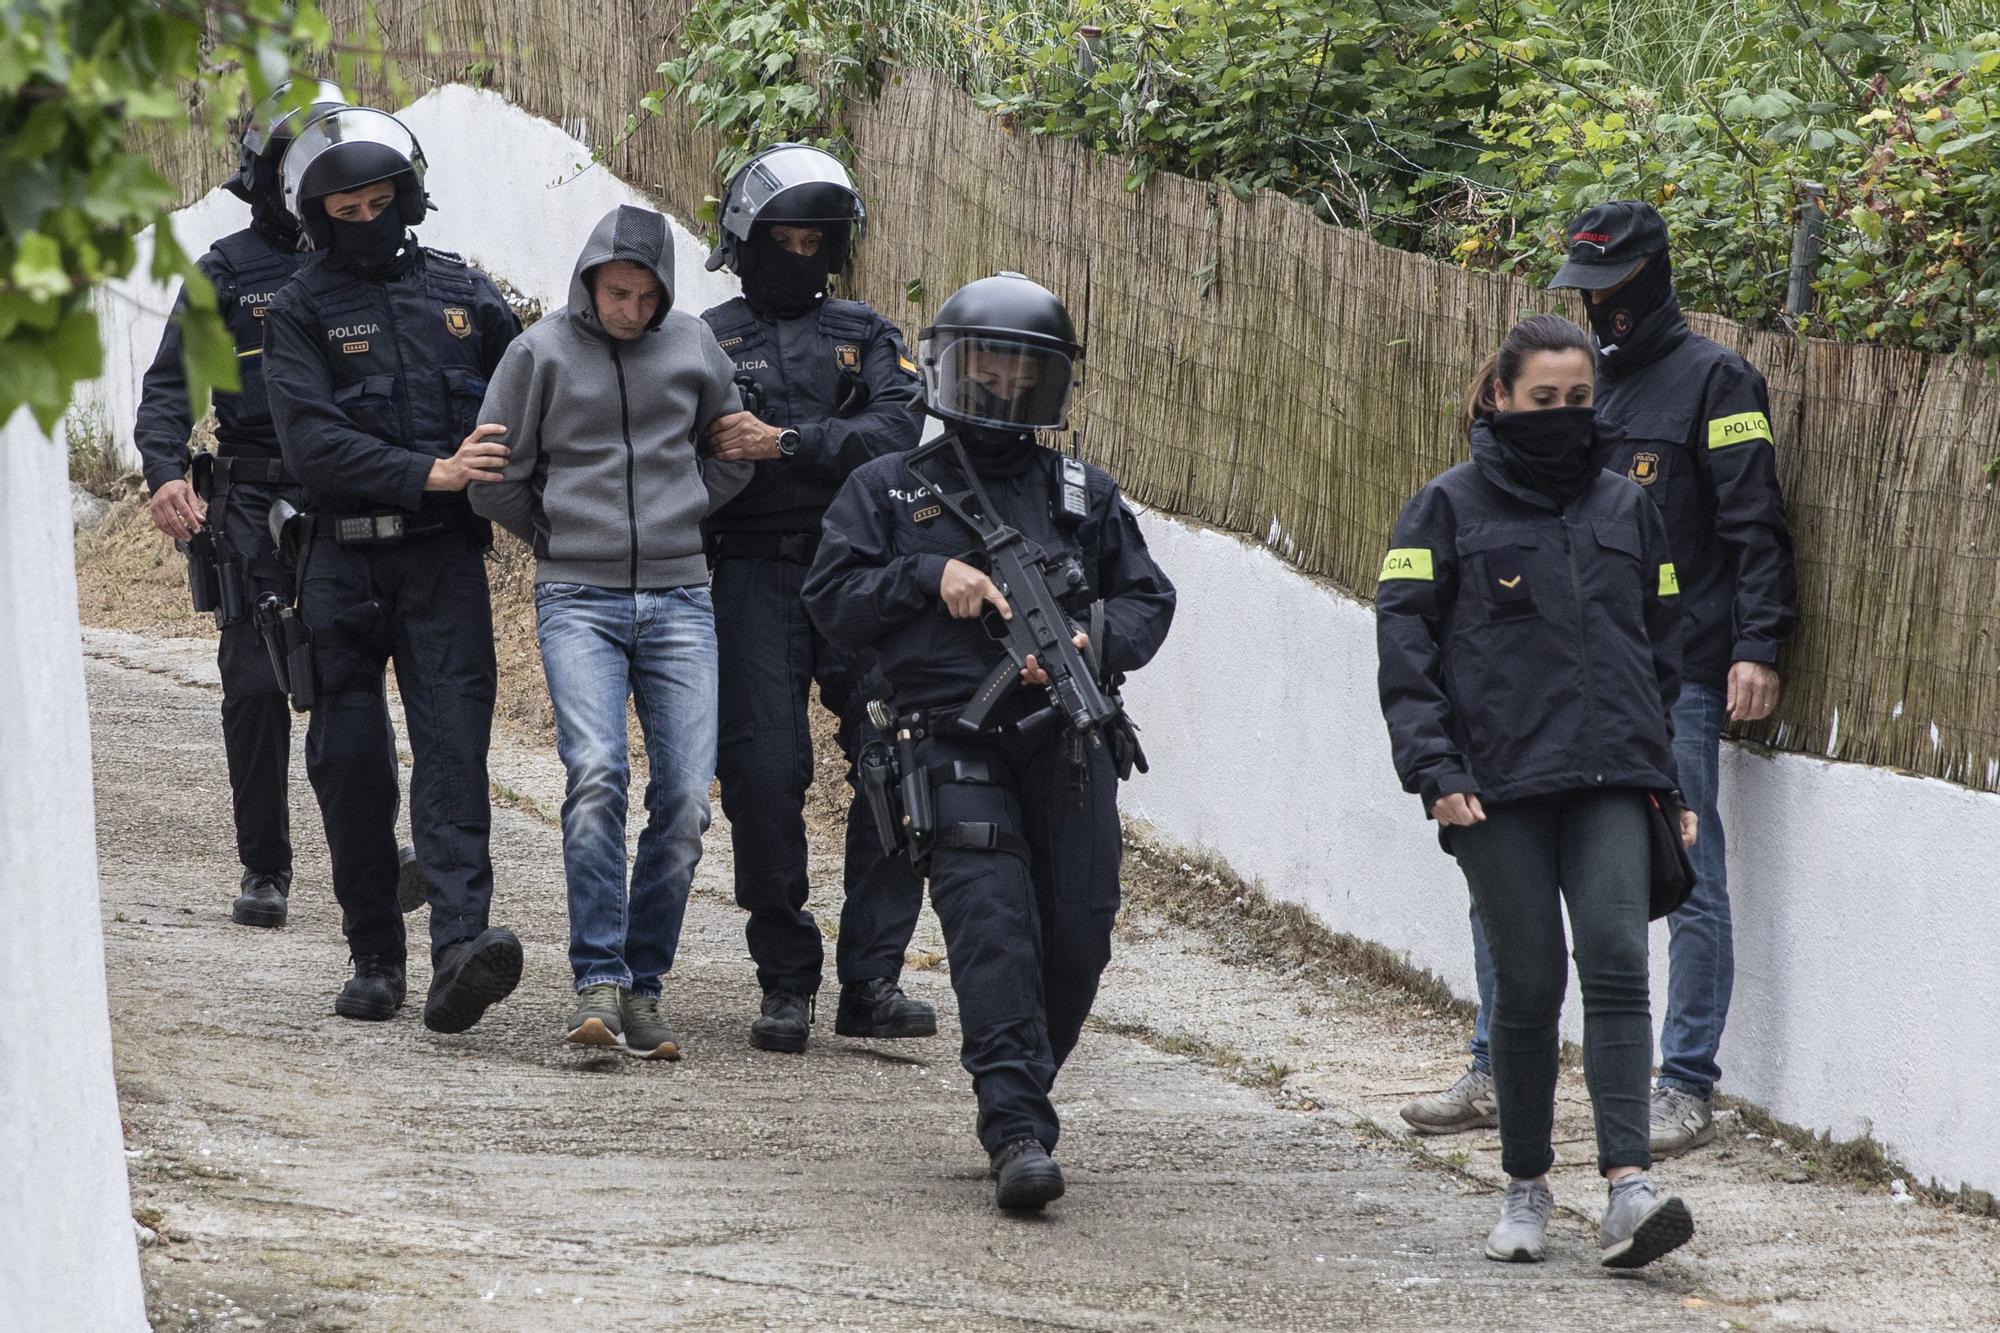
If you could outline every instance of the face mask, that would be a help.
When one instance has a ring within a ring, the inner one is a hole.
[[[1630,281],[1600,302],[1586,303],[1587,316],[1601,346],[1607,350],[1627,342],[1645,319],[1667,303],[1672,294],[1671,266],[1666,255],[1662,253],[1651,257]]]
[[[829,275],[828,259],[824,249],[814,256],[800,256],[767,241],[759,245],[755,264],[742,278],[745,296],[755,305],[782,317],[796,316],[812,308],[826,289]]]
[[[348,222],[329,218],[331,249],[342,257],[343,261],[358,273],[385,272],[391,269],[405,244],[406,231],[398,205],[393,202],[370,222]]]
[[[1025,473],[1034,461],[1036,449],[1032,433],[997,430],[992,428],[960,426],[958,432],[974,468],[984,477],[1012,478]]]
[[[1487,418],[1494,436],[1520,480],[1534,490],[1566,506],[1598,469],[1593,407],[1569,407],[1534,411],[1495,412]]]

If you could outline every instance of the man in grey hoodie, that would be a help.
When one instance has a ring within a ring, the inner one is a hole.
[[[704,515],[748,484],[752,465],[701,458],[695,442],[716,418],[741,409],[731,364],[702,320],[674,309],[673,248],[666,218],[651,210],[621,205],[600,219],[576,263],[568,304],[517,338],[493,374],[472,439],[500,438],[510,453],[501,480],[472,487],[473,508],[531,544],[535,554],[537,631],[568,779],[562,822],[577,1008],[566,1025],[566,1040],[588,1046],[619,1046],[646,1058],[678,1059],[681,1043],[659,1012],[662,977],[671,967],[709,812],[708,793],[716,762],[717,643],[700,527]],[[625,826],[629,772],[626,720],[627,697],[635,701],[651,770],[645,796],[648,819],[627,886]]]

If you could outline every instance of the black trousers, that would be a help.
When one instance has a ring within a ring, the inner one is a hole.
[[[245,615],[220,629],[217,661],[222,687],[221,719],[239,861],[246,871],[291,875],[292,851],[289,829],[289,783],[291,712],[251,615]],[[286,582],[268,531],[267,516],[274,499],[282,497],[300,504],[300,492],[293,489],[239,484],[229,488],[219,516],[212,513],[231,553],[245,562],[251,605],[263,591],[283,592]]]
[[[1076,1043],[1111,955],[1111,933],[1120,900],[1121,833],[1116,808],[1116,774],[1102,746],[1086,748],[1082,765],[1071,764],[1059,735],[1032,742],[1003,733],[975,738],[931,738],[918,745],[926,769],[960,760],[986,762],[992,783],[950,782],[934,788],[937,827],[988,822],[1026,842],[1029,859],[1009,851],[939,847],[932,854],[929,879],[933,907],[943,928],[962,1028],[962,1065],[974,1080],[980,1140],[989,1152],[1016,1138],[1032,1137],[1053,1150],[1060,1125],[1049,1095],[1059,1070]]]
[[[811,994],[819,988],[823,963],[822,935],[806,904],[810,891],[803,810],[814,767],[807,710],[811,687],[818,682],[821,703],[840,720],[839,743],[849,762],[849,783],[854,784],[853,761],[866,731],[865,704],[852,663],[814,629],[799,598],[806,566],[781,560],[727,558],[717,561],[711,583],[718,645],[719,695],[718,773],[722,806],[731,826],[737,904],[749,913],[744,933],[762,987]],[[922,885],[904,856],[885,857],[863,800],[854,794],[849,801],[845,840],[844,895],[836,953],[836,973],[843,984],[898,976],[922,905]]]
[[[1490,1041],[1505,1172],[1518,1180],[1539,1176],[1549,1169],[1559,1054],[1558,1023],[1569,972],[1562,915],[1566,902],[1584,1010],[1584,1070],[1593,1105],[1600,1172],[1619,1166],[1649,1167],[1649,1116],[1652,1043],[1649,1006],[1647,934],[1650,867],[1645,796],[1631,789],[1580,791],[1486,807],[1485,823],[1448,829],[1448,842],[1467,878],[1496,970]]]
[[[497,677],[488,586],[481,547],[470,534],[449,531],[381,547],[344,547],[322,540],[312,545],[301,586],[300,610],[313,633],[318,692],[307,734],[307,769],[322,812],[345,934],[352,954],[405,958],[404,926],[397,899],[398,847],[394,828],[399,795],[395,741],[385,697],[385,665],[394,660],[414,761],[410,798],[414,845],[430,884],[431,956],[486,929],[493,884],[489,848],[490,814],[487,761]]]

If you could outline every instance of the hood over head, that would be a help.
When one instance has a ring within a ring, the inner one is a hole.
[[[658,330],[673,305],[675,296],[673,243],[666,217],[659,212],[631,205],[616,206],[598,221],[580,254],[573,271],[567,309],[569,318],[597,337],[610,337],[598,319],[588,276],[592,270],[612,261],[635,263],[651,271],[661,284],[663,297],[648,326],[648,331]]]

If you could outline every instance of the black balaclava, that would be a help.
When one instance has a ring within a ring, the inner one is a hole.
[[[984,478],[1009,479],[1023,475],[1032,465],[1038,452],[1033,433],[959,424],[957,431],[975,470]]]
[[[349,222],[327,217],[330,234],[330,249],[344,267],[362,276],[385,276],[399,271],[406,259],[405,251],[414,252],[414,242],[410,240],[397,203],[393,202],[369,222]]]
[[[277,171],[277,155],[268,153],[256,161],[253,171],[253,183],[247,198],[251,208],[253,228],[280,249],[297,250],[302,245],[303,233],[300,224],[285,206]]]
[[[1486,419],[1503,456],[1508,471],[1516,480],[1564,508],[1587,488],[1601,466],[1601,454],[1596,437],[1594,408],[1566,407],[1532,411],[1493,412]]]
[[[823,236],[819,252],[812,256],[796,255],[773,241],[769,224],[758,224],[744,250],[745,262],[740,276],[745,296],[756,311],[782,319],[796,318],[816,308],[824,300],[829,281],[831,236]]]
[[[1667,253],[1661,252],[1649,257],[1631,280],[1600,302],[1585,301],[1587,317],[1601,347],[1608,353],[1631,342],[1653,315],[1673,299],[1671,267]]]

